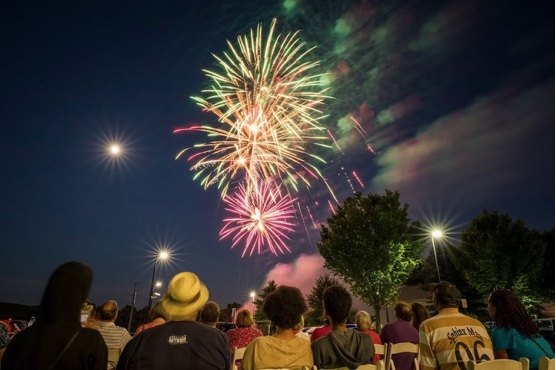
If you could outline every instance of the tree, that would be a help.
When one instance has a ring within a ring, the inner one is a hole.
[[[462,232],[459,250],[454,251],[454,262],[470,284],[485,297],[493,290],[497,288],[511,289],[520,296],[530,310],[539,300],[539,292],[536,293],[538,283],[541,279],[542,269],[546,246],[546,241],[539,232],[527,228],[522,220],[513,221],[509,215],[499,214],[495,211],[483,210],[479,215],[472,219],[467,229]]]
[[[326,288],[332,285],[339,284],[339,281],[328,274],[326,274],[319,277],[315,282],[315,284],[310,293],[307,297],[307,303],[311,310],[306,316],[306,324],[309,326],[313,326],[322,325],[324,321],[323,306],[323,293]]]
[[[419,237],[419,222],[410,223],[408,216],[408,205],[400,206],[400,194],[387,189],[385,195],[371,194],[363,198],[360,192],[348,198],[327,221],[329,226],[322,225],[320,234],[321,240],[317,245],[320,253],[325,260],[325,266],[351,286],[352,292],[373,309],[377,318],[377,328],[381,328],[379,312],[382,308],[396,300],[398,296],[398,289],[417,265],[424,246]]]
[[[262,309],[264,301],[267,295],[271,293],[277,289],[277,286],[274,280],[268,280],[266,286],[262,288],[262,290],[258,293],[254,303],[255,303],[256,310],[254,316],[255,321],[266,320],[267,318]]]
[[[539,289],[539,295],[544,298],[554,300],[555,288],[554,282],[555,280],[555,250],[553,247],[555,244],[555,230],[553,227],[552,229],[545,231],[540,234],[540,237],[545,247],[543,259],[543,264],[540,276],[540,280],[537,285]]]

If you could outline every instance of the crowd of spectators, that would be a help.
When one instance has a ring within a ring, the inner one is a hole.
[[[170,281],[166,293],[149,311],[149,321],[138,328],[133,336],[125,328],[115,325],[119,310],[117,301],[109,300],[97,308],[87,301],[94,272],[81,262],[68,262],[59,266],[50,276],[42,297],[36,322],[10,339],[5,326],[0,324],[0,357],[2,370],[109,369],[127,370],[136,369],[170,370],[179,369],[213,369],[228,370],[234,368],[246,370],[279,368],[296,369],[316,367],[320,369],[340,368],[355,369],[361,365],[377,363],[383,357],[375,351],[375,345],[386,343],[413,343],[418,346],[420,370],[447,370],[464,369],[467,361],[483,362],[498,359],[529,358],[531,370],[537,370],[539,357],[554,358],[554,349],[539,333],[539,329],[528,315],[523,304],[515,294],[508,290],[496,290],[489,296],[487,309],[497,325],[490,334],[481,322],[460,312],[459,307],[462,297],[457,287],[448,282],[439,282],[432,291],[432,302],[437,314],[430,317],[422,305],[399,302],[394,305],[395,320],[385,325],[378,334],[374,329],[372,316],[364,310],[356,313],[356,331],[347,326],[347,320],[352,308],[352,296],[344,286],[336,284],[326,288],[323,293],[323,306],[326,323],[312,332],[311,338],[303,331],[304,315],[308,309],[306,300],[298,287],[280,286],[264,298],[262,310],[274,328],[272,335],[264,335],[256,326],[251,312],[245,309],[239,310],[235,319],[236,328],[224,332],[216,327],[221,312],[218,303],[209,300],[209,290],[196,274],[189,272],[178,273]],[[416,354],[402,353],[391,356],[397,370],[412,370]],[[244,349],[243,357],[232,364],[234,348]]]

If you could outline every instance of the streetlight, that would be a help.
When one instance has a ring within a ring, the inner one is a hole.
[[[137,293],[137,282],[134,283],[134,288],[132,298],[131,310],[130,311],[128,326],[128,332],[131,332],[131,326],[132,322],[133,312],[135,308],[135,305]]]
[[[115,144],[110,147],[110,151],[112,155],[117,155],[119,154],[121,150],[119,146]]]
[[[249,294],[250,298],[251,297],[253,305],[253,317],[255,314],[255,303],[256,293],[255,291],[251,291]]]
[[[437,229],[433,229],[431,233],[431,237],[433,252],[435,260],[437,274],[438,276],[438,282],[441,282],[441,278],[439,268],[435,246],[434,239],[442,237],[442,231],[441,231]]]
[[[161,251],[157,253],[153,266],[153,270],[151,284],[149,298],[148,305],[148,309],[149,311],[152,305],[152,303],[155,284],[155,281],[156,267],[159,260],[163,261],[169,258],[169,253],[166,251]]]

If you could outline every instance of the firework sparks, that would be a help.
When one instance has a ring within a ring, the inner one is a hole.
[[[365,139],[366,139],[366,133],[364,129],[358,121],[352,116],[350,116],[350,119],[355,123],[354,126],[361,136]]]
[[[230,195],[225,196],[224,201],[227,205],[225,209],[236,216],[224,219],[225,223],[219,234],[221,240],[232,235],[233,248],[244,239],[245,244],[242,254],[243,258],[249,251],[249,257],[256,251],[260,255],[262,247],[266,246],[274,255],[291,251],[283,240],[290,240],[285,233],[293,231],[295,224],[291,222],[295,217],[293,204],[298,198],[293,198],[287,193],[284,197],[280,193],[280,188],[278,184],[267,182],[255,188],[251,192],[247,192],[245,186],[240,185],[237,190]]]
[[[306,205],[307,212],[309,215],[309,216],[314,228],[317,229],[318,227],[311,212],[309,207]],[[318,206],[318,203],[317,204]]]
[[[354,193],[355,193],[355,189],[351,181],[344,168],[345,167],[341,167],[341,169],[348,183],[348,184]]]
[[[203,110],[215,114],[221,127],[195,126],[174,131],[199,131],[207,133],[213,140],[184,150],[178,154],[177,159],[189,149],[196,152],[187,159],[195,162],[192,168],[205,188],[217,183],[224,198],[232,180],[240,178],[247,183],[247,193],[255,183],[277,177],[283,179],[297,191],[298,180],[310,185],[310,178],[323,178],[313,161],[325,163],[323,159],[307,151],[309,145],[328,146],[324,129],[318,122],[324,116],[318,108],[324,102],[326,89],[321,88],[320,75],[310,73],[319,63],[306,60],[313,48],[304,49],[305,44],[298,38],[297,33],[275,36],[276,20],[273,20],[267,38],[264,38],[261,24],[248,35],[238,37],[236,46],[228,41],[229,50],[221,56],[214,56],[218,62],[219,72],[204,70],[205,74],[211,81],[211,87],[202,91],[206,97],[192,97]]]
[[[336,213],[336,212],[333,205],[329,199],[328,201],[328,205],[333,215],[337,214]]]
[[[358,182],[362,188],[365,188],[363,183],[357,174],[356,171],[352,171],[352,173],[355,178]]]
[[[336,140],[332,134],[330,130],[326,129],[328,130],[326,130],[330,137],[333,141],[336,147],[340,153],[345,154],[341,149],[338,144]]]

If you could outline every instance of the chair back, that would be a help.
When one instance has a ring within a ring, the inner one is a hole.
[[[525,358],[520,358],[520,360],[502,359],[497,359],[488,361],[484,361],[480,363],[476,363],[473,361],[467,361],[467,370],[529,370],[529,360]]]
[[[384,356],[386,353],[386,345],[384,344],[374,344],[375,354],[376,354]]]
[[[116,369],[120,356],[121,352],[121,348],[108,348],[108,363],[107,370]]]
[[[413,368],[417,370],[419,369],[418,350],[418,344],[413,343],[409,342],[401,342],[399,343],[388,343],[387,354],[385,358],[385,363],[386,369],[391,370],[396,370],[395,363],[392,359],[392,355],[404,353],[414,353]]]
[[[231,365],[231,370],[237,370],[237,365],[236,367],[235,362],[243,359],[246,348],[247,347],[240,347],[242,348],[234,347]]]
[[[287,368],[273,368],[271,369],[266,368],[262,369],[258,369],[261,370],[291,370],[293,369]],[[313,370],[308,366],[303,366],[302,365],[301,370]],[[313,365],[313,369],[316,369],[315,365],[314,367]]]
[[[538,370],[555,370],[555,359],[550,359],[547,357],[544,356],[539,358]]]
[[[359,370],[385,370],[384,360],[381,360],[376,363],[378,364],[365,364],[361,365],[356,369]],[[329,370],[350,370],[346,367],[340,367],[342,368],[330,369],[326,369]],[[315,364],[312,369],[313,370],[319,370]]]

